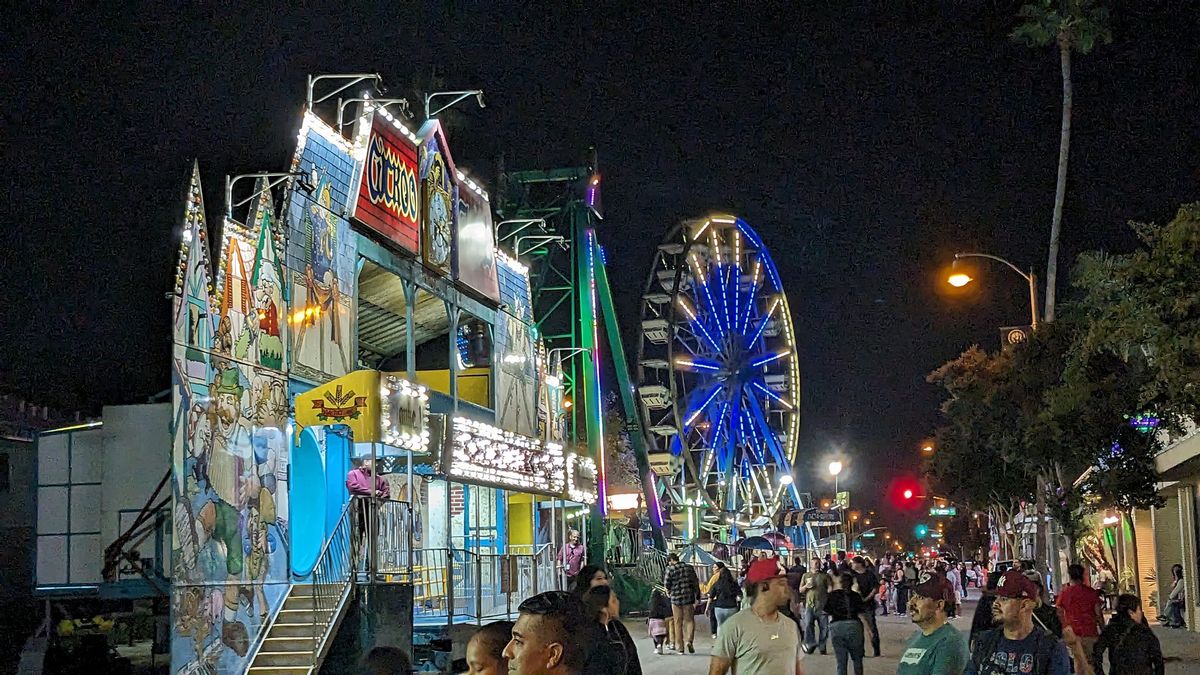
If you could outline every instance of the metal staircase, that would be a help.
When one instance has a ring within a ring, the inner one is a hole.
[[[344,509],[333,533],[325,543],[309,578],[292,586],[280,609],[273,619],[251,660],[247,673],[263,675],[309,675],[319,670],[339,625],[346,612],[355,581],[353,539],[356,501],[351,500]]]

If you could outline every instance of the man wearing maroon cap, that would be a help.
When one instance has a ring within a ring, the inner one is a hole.
[[[934,573],[923,571],[911,589],[911,595],[906,609],[912,621],[920,629],[907,641],[896,675],[962,675],[970,655],[966,643],[960,631],[948,622],[946,608],[949,602],[945,599],[943,578]]]
[[[1069,675],[1070,667],[1067,650],[1062,641],[1033,623],[1033,613],[1038,601],[1039,589],[1018,570],[1009,570],[1000,578],[995,591],[996,600],[993,606],[993,617],[1000,627],[982,633],[978,638],[966,671],[967,675]]]
[[[745,584],[750,606],[740,611],[724,622],[719,628],[710,663],[709,675],[724,675],[732,669],[738,675],[803,675],[799,634],[796,624],[778,611],[791,600],[791,590],[787,582],[786,573],[775,558],[754,560],[748,569]]]

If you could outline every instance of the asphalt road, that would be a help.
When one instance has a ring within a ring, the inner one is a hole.
[[[712,640],[707,617],[698,616],[694,655],[655,655],[644,620],[629,619],[626,623],[637,644],[643,671],[646,675],[702,675],[707,673]],[[894,675],[905,643],[916,629],[907,617],[890,616],[877,616],[881,640],[881,657],[872,658],[870,644],[866,646],[867,656],[864,660],[865,673],[869,675]],[[1154,631],[1159,638],[1168,661],[1166,671],[1168,675],[1200,674],[1200,634],[1154,627]],[[805,675],[823,675],[836,673],[835,659],[831,647],[827,656],[816,654],[805,656]],[[963,603],[963,615],[951,622],[961,630],[966,638],[975,608],[976,591],[971,590],[972,598]]]

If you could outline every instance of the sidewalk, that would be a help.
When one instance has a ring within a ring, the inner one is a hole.
[[[697,652],[693,655],[656,655],[647,633],[645,620],[629,619],[624,621],[636,643],[643,672],[647,675],[695,675],[707,672],[712,641],[707,617],[697,616],[697,629],[694,644]],[[915,630],[909,618],[891,615],[876,617],[881,639],[881,658],[871,658],[869,644],[864,662],[864,672],[868,675],[894,675],[905,643]],[[1169,675],[1200,675],[1200,634],[1192,632],[1153,626],[1154,633],[1159,639],[1167,662],[1165,672]],[[806,675],[822,675],[835,673],[835,661],[831,647],[827,656],[816,654],[806,656],[804,662]],[[963,603],[963,616],[952,621],[952,625],[960,629],[967,637],[976,603],[976,593],[972,591],[972,598]]]

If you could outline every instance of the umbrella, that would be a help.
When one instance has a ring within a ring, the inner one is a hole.
[[[696,565],[703,565],[710,566],[718,562],[718,559],[710,553],[704,550],[695,544],[690,544],[678,553],[681,562]]]
[[[774,550],[775,547],[769,539],[761,536],[752,536],[740,540],[737,544],[738,550]]]
[[[771,543],[775,548],[792,549],[793,545],[789,537],[780,532],[767,532],[762,535],[762,537]]]

